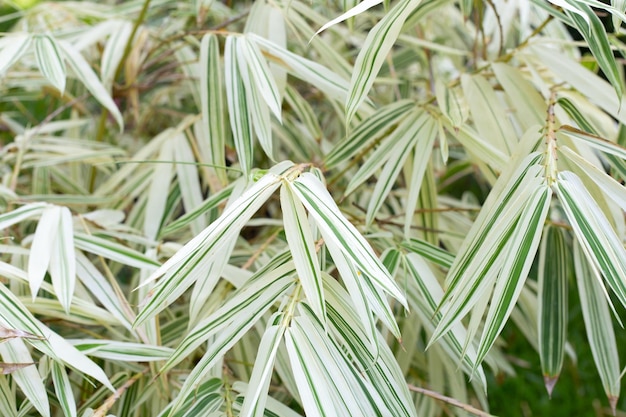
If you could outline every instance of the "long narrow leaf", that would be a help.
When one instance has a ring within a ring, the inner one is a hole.
[[[539,290],[538,295],[539,309],[537,314],[540,356],[545,385],[550,396],[559,377],[563,363],[567,330],[568,304],[568,280],[571,270],[569,252],[562,229],[554,227],[547,227],[544,233],[540,251],[538,281]]]
[[[401,31],[403,24],[409,16],[420,4],[422,0],[403,0],[394,6],[385,16],[369,33],[356,60],[350,86],[350,90],[346,105],[346,121],[350,121],[364,100],[388,54]]]

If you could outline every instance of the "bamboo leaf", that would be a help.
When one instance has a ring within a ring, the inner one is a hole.
[[[5,72],[27,52],[32,42],[32,38],[30,34],[24,33],[18,33],[16,34],[12,34],[1,39],[0,44],[0,76],[3,76]]]
[[[395,5],[369,32],[364,44],[356,60],[350,86],[349,96],[346,102],[346,121],[349,123],[370,90],[379,71],[392,47],[400,33],[404,22],[409,16],[420,4],[422,0],[403,0]]]
[[[516,137],[515,132],[504,110],[493,89],[484,77],[477,75],[474,76],[466,75],[461,76],[461,83],[467,102],[471,103],[470,112],[477,130],[481,137],[488,141],[497,151],[506,155],[510,155],[512,149],[511,148],[514,143],[511,139]]]
[[[560,173],[555,189],[567,218],[573,229],[575,235],[590,263],[601,272],[622,305],[626,305],[626,284],[623,279],[626,274],[626,251],[621,241],[598,206],[575,174],[567,171]]]
[[[240,415],[243,417],[252,416],[262,416],[268,396],[267,392],[270,383],[276,355],[280,344],[287,328],[282,314],[278,313],[271,317],[268,323],[268,328],[266,329],[260,342],[255,363],[245,395],[244,401]]]
[[[132,32],[132,24],[130,21],[118,20],[108,21],[115,26],[106,42],[101,58],[100,69],[100,74],[103,86],[106,90],[110,92],[114,83],[117,69],[123,56],[126,45]]]
[[[493,285],[498,274],[502,254],[526,202],[542,181],[538,176],[542,168],[534,164],[538,159],[538,154],[531,154],[526,157],[513,174],[503,174],[492,190],[494,200],[489,201],[492,195],[485,204],[468,235],[448,274],[446,281],[448,285],[447,291],[441,301],[440,308],[443,308],[443,315],[431,340],[431,344],[450,328],[452,324],[468,313],[484,292]]]
[[[20,339],[13,339],[1,344],[0,345],[0,354],[5,362],[19,365],[4,365],[1,369],[9,369],[13,367],[11,374],[12,378],[17,384],[28,400],[43,417],[50,417],[50,407],[45,387],[37,369],[35,366],[21,366],[21,364],[32,364],[33,360],[24,342]]]
[[[552,190],[543,183],[530,194],[516,226],[503,251],[504,260],[500,274],[496,282],[490,308],[485,321],[484,328],[478,350],[477,362],[481,362],[493,344],[496,338],[502,330],[517,301],[531,267],[540,242],[541,235],[551,201]]]
[[[435,136],[436,130],[436,125],[431,117],[426,117],[423,123],[419,123],[419,119],[413,122],[401,139],[398,140],[389,154],[389,158],[387,162],[384,166],[372,193],[368,206],[366,214],[366,225],[370,225],[374,218],[390,191],[406,160],[410,154],[410,148],[415,147],[414,154],[418,156],[414,164],[416,173],[411,179],[410,190],[408,199],[414,198],[415,201],[421,185],[421,181],[427,166]],[[407,213],[412,213],[414,209],[411,204],[407,204]]]
[[[56,395],[65,416],[70,417],[77,417],[76,403],[71,384],[65,368],[56,361],[51,361],[51,373]]]
[[[219,167],[225,164],[225,152],[226,130],[224,118],[225,108],[224,104],[223,77],[220,64],[219,47],[218,39],[216,35],[210,33],[203,36],[200,49],[200,56],[201,74],[200,78],[201,86],[201,95],[203,126],[207,131],[207,137],[210,150],[209,155],[209,163]],[[216,174],[223,184],[227,183],[226,171],[222,169],[215,169]]]
[[[327,29],[335,25],[360,14],[373,7],[383,2],[383,0],[364,0],[357,4],[341,15],[325,24],[319,29],[315,32],[315,36]]]
[[[362,272],[374,281],[382,289],[406,306],[406,300],[388,272],[374,253],[372,248],[352,224],[347,221],[322,183],[312,173],[304,173],[293,183],[295,192],[316,222],[325,240],[332,240]]]
[[[139,252],[128,247],[107,239],[93,235],[89,235],[78,232],[74,234],[74,243],[77,248],[120,263],[126,265],[138,268],[145,268],[154,269],[160,266],[158,262]]]
[[[567,332],[568,304],[568,280],[571,270],[569,250],[566,243],[564,232],[558,227],[546,227],[540,249],[538,283],[539,290],[538,295],[539,309],[537,315],[537,321],[539,341],[539,349],[545,385],[550,397],[560,374],[563,362]]]
[[[253,150],[252,143],[252,124],[250,118],[248,100],[246,95],[244,82],[242,78],[241,69],[246,63],[239,63],[240,59],[237,51],[238,37],[230,36],[226,38],[224,54],[226,95],[228,107],[230,124],[241,168],[247,177],[252,167]]]
[[[325,162],[326,166],[331,168],[349,159],[359,152],[365,150],[375,141],[379,139],[402,120],[416,104],[409,100],[401,100],[381,108],[373,115],[362,122],[341,141],[326,155]]]
[[[121,130],[124,125],[122,115],[111,97],[107,92],[105,88],[87,62],[79,52],[70,44],[61,40],[58,44],[69,65],[72,69],[75,75],[85,86],[98,102],[106,108],[115,119]]]
[[[260,280],[264,287],[260,289],[260,294],[253,295],[242,291],[239,297],[234,297],[226,304],[207,319],[198,324],[187,336],[168,361],[161,372],[165,371],[184,358],[196,347],[217,331],[221,330],[211,344],[209,348],[186,379],[174,404],[173,409],[177,409],[186,396],[194,392],[210,370],[212,365],[226,353],[259,319],[269,308],[293,286],[293,281],[290,277],[294,270],[286,264],[283,271],[274,271],[273,277]]]
[[[602,23],[591,7],[581,2],[577,2],[575,10],[568,8],[564,11],[571,19],[587,43],[587,44],[607,78],[611,83],[615,90],[617,97],[621,99],[623,91],[622,78],[618,69],[606,32]]]
[[[281,47],[276,44],[253,33],[249,33],[245,35],[255,42],[264,50],[266,55],[271,62],[275,61],[285,68],[289,72],[300,79],[313,85],[322,90],[325,94],[331,98],[339,100],[345,100],[348,92],[349,85],[347,81],[329,69],[313,61],[308,60]]]
[[[321,322],[325,322],[326,315],[320,265],[316,254],[313,235],[303,205],[296,197],[289,181],[284,181],[280,192],[281,208],[283,215],[284,227],[288,245],[294,261],[295,267],[305,294]]]
[[[35,54],[38,65],[42,73],[54,87],[58,89],[63,94],[65,89],[66,77],[66,72],[65,63],[55,39],[50,34],[38,34],[33,37]]]
[[[614,179],[579,155],[566,146],[559,147],[559,151],[566,156],[571,161],[580,167],[582,172],[586,175],[610,198],[624,210],[626,211],[626,190],[623,185],[619,183]]]
[[[52,255],[50,261],[49,270],[53,287],[58,300],[68,314],[74,292],[76,277],[76,262],[74,245],[72,216],[68,208],[62,206],[59,211],[56,235],[52,245]]]
[[[606,297],[599,282],[600,278],[595,270],[587,261],[588,256],[580,245],[575,244],[574,249],[574,261],[576,277],[587,336],[592,353],[606,393],[612,408],[615,409],[620,391],[620,368],[616,342],[610,313]]]
[[[202,260],[207,261],[235,237],[252,216],[280,185],[280,176],[270,171],[255,183],[234,202],[231,210],[225,212],[214,222],[187,244],[152,274],[142,285],[146,284],[165,274],[166,278],[162,280],[151,290],[147,301],[135,320],[134,326],[137,326],[160,311],[167,307],[166,300],[170,303],[190,286],[194,281],[185,279]],[[280,173],[292,164],[280,164],[275,167],[276,172]]]
[[[37,225],[37,227],[31,248],[28,265],[28,279],[33,299],[35,298],[43,281],[50,264],[51,257],[52,257],[58,236],[59,229],[59,225],[61,218],[61,207],[55,206],[50,206],[45,208]]]

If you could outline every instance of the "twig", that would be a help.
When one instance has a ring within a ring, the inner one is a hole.
[[[486,412],[481,410],[480,410],[470,405],[431,390],[415,386],[411,384],[407,384],[410,391],[417,392],[435,399],[457,407],[462,409],[475,415],[481,417],[496,417]]]
[[[127,389],[148,372],[148,368],[142,372],[135,375],[127,381],[110,396],[105,401],[101,406],[96,409],[92,417],[105,417],[107,413],[112,407],[117,400],[122,396]]]

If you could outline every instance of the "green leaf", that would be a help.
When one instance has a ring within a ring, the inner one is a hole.
[[[541,243],[539,262],[538,285],[538,300],[539,306],[537,317],[539,351],[546,388],[550,397],[561,372],[564,357],[568,318],[568,279],[571,272],[571,260],[564,232],[561,228],[550,226],[544,230],[544,237]]]
[[[399,35],[405,21],[409,16],[420,4],[422,0],[403,0],[398,3],[370,30],[366,39],[356,60],[350,85],[349,95],[345,105],[346,111],[346,121],[349,123],[361,104],[365,99],[368,92],[371,88],[377,75],[394,43]]]

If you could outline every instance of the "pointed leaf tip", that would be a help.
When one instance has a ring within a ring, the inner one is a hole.
[[[555,386],[558,381],[559,377],[559,375],[552,375],[554,376],[548,375],[544,375],[544,383],[547,391],[550,398],[552,397],[552,393]]]

